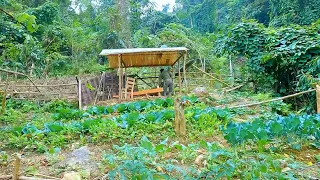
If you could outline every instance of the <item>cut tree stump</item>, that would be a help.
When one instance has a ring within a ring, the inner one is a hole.
[[[174,102],[175,118],[174,123],[174,127],[176,134],[181,135],[186,135],[186,122],[184,114],[184,110],[183,103],[182,103],[180,98],[175,98]]]

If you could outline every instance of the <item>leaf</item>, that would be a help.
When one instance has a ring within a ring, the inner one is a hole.
[[[154,151],[153,150],[153,145],[152,144],[146,136],[143,136],[140,142],[140,146],[144,148],[150,152]]]
[[[274,122],[273,124],[272,122],[270,129],[271,127],[271,132],[278,135],[281,134],[283,129],[280,123],[276,122]]]
[[[64,129],[63,124],[59,123],[45,123],[44,125],[47,130],[47,132],[59,132],[63,130]]]
[[[163,144],[159,144],[155,146],[155,150],[158,154],[158,152],[162,152],[164,149],[165,145]]]
[[[86,86],[89,90],[93,91],[96,90],[90,83],[87,83]]]
[[[117,106],[117,110],[119,113],[123,113],[126,109],[127,108],[125,104],[120,104]]]

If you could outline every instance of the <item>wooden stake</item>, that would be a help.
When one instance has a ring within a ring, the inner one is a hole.
[[[178,61],[178,70],[179,68],[178,74],[179,88],[179,92],[181,95],[182,92],[181,87],[182,89],[181,84],[181,78],[180,65],[180,58]]]
[[[187,92],[187,86],[186,71],[186,63],[187,53],[186,51],[184,55],[183,69],[184,81],[185,89]]]
[[[182,104],[181,103],[179,98],[175,98],[174,103],[175,116],[174,125],[175,132],[179,135],[186,135],[186,123],[184,113],[184,108]]]
[[[316,93],[317,107],[317,113],[320,114],[320,85],[317,85],[316,88]]]
[[[12,179],[14,180],[18,180],[19,178],[19,172],[21,161],[21,156],[20,154],[16,154],[16,159],[15,161],[13,174]]]
[[[16,76],[19,74],[15,74],[15,79],[19,78]],[[16,67],[15,71],[17,72],[18,71],[18,67]]]
[[[78,81],[78,101],[79,109],[82,110],[82,83],[80,79],[80,78],[76,81]]]
[[[33,74],[34,66],[35,66],[33,62],[32,63],[32,64],[30,72],[30,78]]]

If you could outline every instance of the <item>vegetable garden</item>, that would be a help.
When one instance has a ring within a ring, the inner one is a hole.
[[[12,100],[8,102],[8,111],[2,119],[1,140],[1,172],[10,172],[10,163],[14,158],[14,149],[18,149],[24,154],[24,158],[27,164],[23,164],[23,174],[30,175],[42,173],[58,177],[65,171],[78,171],[84,179],[102,178],[111,179],[203,179],[237,178],[254,179],[258,178],[269,179],[294,179],[319,177],[320,115],[292,114],[288,105],[282,102],[275,102],[264,105],[260,109],[252,108],[229,109],[225,108],[214,108],[193,95],[180,97],[185,104],[184,112],[187,122],[187,136],[176,136],[173,125],[174,117],[174,100],[170,98],[131,102],[106,106],[96,106],[90,107],[86,110],[79,110],[71,104],[61,101],[37,104],[33,102]],[[91,161],[97,164],[97,168],[85,169],[80,167],[62,167],[58,164],[71,150],[83,146],[87,146],[96,154]],[[234,103],[240,98],[245,98],[253,101],[258,100],[245,93],[238,92],[225,95],[223,101],[213,100],[221,105]],[[239,119],[252,116],[251,120],[245,122]]]

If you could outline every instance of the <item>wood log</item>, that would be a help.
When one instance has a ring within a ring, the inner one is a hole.
[[[16,154],[16,161],[15,159],[13,174],[12,179],[14,180],[18,180],[19,178],[19,173],[21,162],[21,156],[20,154]]]

